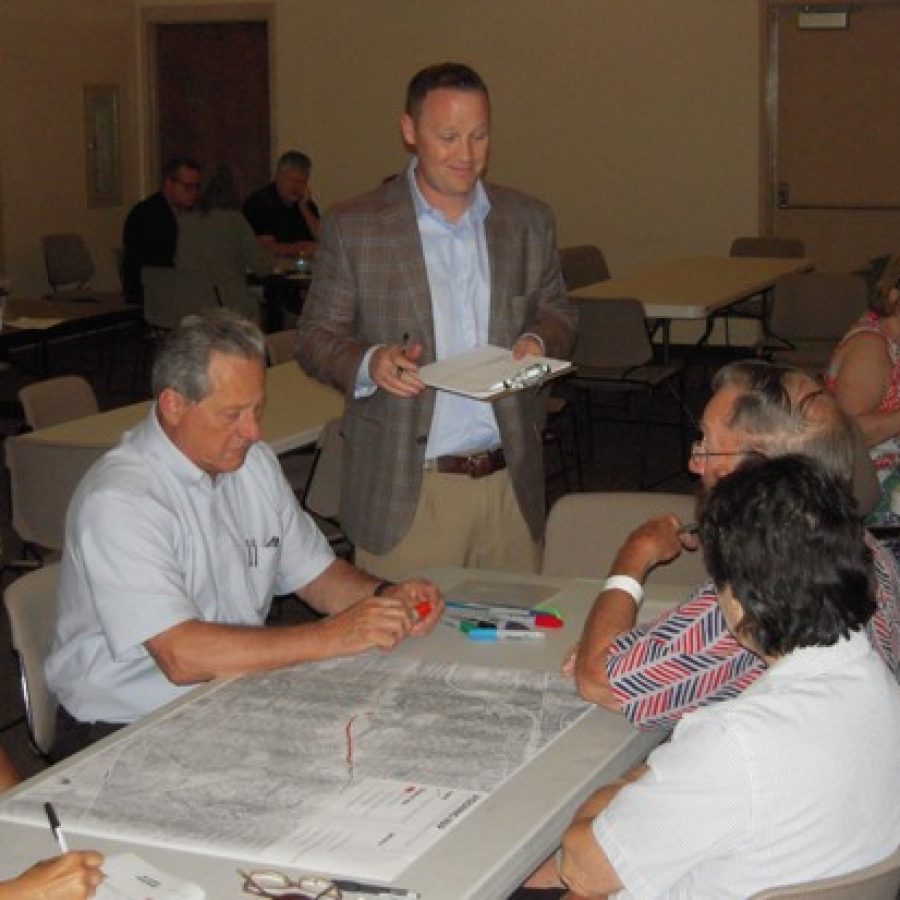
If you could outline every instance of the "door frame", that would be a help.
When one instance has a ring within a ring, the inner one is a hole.
[[[834,10],[838,7],[844,7],[850,14],[861,9],[896,5],[897,0],[847,0],[841,3],[834,0],[763,0],[759,9],[760,60],[760,189],[759,193],[761,234],[774,236],[777,183],[778,119],[778,103],[779,97],[777,12],[782,9],[789,8],[814,10],[817,6]]]

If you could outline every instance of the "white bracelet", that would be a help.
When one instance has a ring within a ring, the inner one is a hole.
[[[640,582],[631,576],[623,575],[614,575],[607,578],[603,587],[603,591],[614,589],[621,590],[628,594],[634,601],[636,608],[640,608],[644,597],[644,590]]]

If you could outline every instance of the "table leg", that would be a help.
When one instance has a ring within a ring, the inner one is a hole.
[[[670,359],[671,343],[671,320],[667,318],[661,320],[662,340],[662,359],[663,365],[667,365]]]

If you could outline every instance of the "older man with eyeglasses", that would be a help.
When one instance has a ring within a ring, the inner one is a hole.
[[[635,627],[645,579],[651,570],[672,560],[682,552],[697,550],[696,538],[674,514],[665,514],[650,520],[630,534],[614,559],[606,584],[590,612],[580,641],[563,668],[576,678],[579,692],[587,699],[624,714],[639,727],[671,727],[689,710],[736,696],[762,675],[766,665],[731,637],[717,603],[715,587],[711,582],[699,589],[690,599],[649,626]],[[848,484],[853,480],[855,438],[852,424],[810,374],[794,368],[749,361],[730,364],[716,374],[711,398],[701,418],[701,438],[692,448],[690,468],[701,480],[700,502],[719,480],[736,469],[749,454],[774,457],[797,452],[816,459]],[[890,670],[900,681],[900,579],[894,557],[870,535],[866,535],[874,566],[877,611],[866,627],[869,638]]]

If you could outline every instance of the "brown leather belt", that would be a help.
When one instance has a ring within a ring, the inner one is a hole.
[[[446,455],[425,461],[424,467],[426,471],[433,471],[450,474],[463,474],[475,478],[484,477],[506,468],[506,462],[504,452],[502,448],[482,451],[466,455]]]

